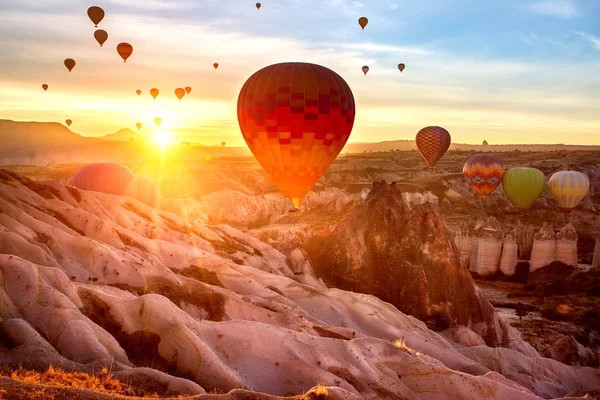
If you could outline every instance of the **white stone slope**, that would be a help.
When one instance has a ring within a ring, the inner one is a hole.
[[[146,376],[186,395],[216,389],[223,391],[241,387],[277,395],[298,395],[319,384],[338,388],[339,398],[388,399],[521,399],[560,398],[571,392],[600,388],[600,370],[572,367],[542,357],[530,357],[511,349],[486,347],[476,334],[460,326],[443,335],[431,331],[422,323],[374,297],[325,287],[305,267],[304,272],[292,272],[285,256],[267,244],[226,225],[212,226],[187,222],[167,212],[154,210],[133,199],[77,190],[50,182],[33,182],[0,171],[0,362],[39,367],[50,363],[74,370],[109,364],[117,374]]]

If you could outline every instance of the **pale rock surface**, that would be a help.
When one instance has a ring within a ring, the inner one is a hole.
[[[469,270],[481,277],[490,277],[497,273],[500,267],[500,263],[502,254],[502,229],[495,217],[490,217],[480,229],[477,236],[474,240],[476,241],[475,249],[470,260]]]
[[[552,263],[555,259],[556,245],[556,237],[554,231],[550,225],[545,224],[535,236],[531,253],[530,268],[530,272],[533,272]]]
[[[556,241],[555,256],[556,260],[568,265],[576,267],[578,266],[577,244],[578,238],[577,233],[571,222],[563,227],[556,237]]]
[[[500,264],[500,270],[505,276],[510,277],[514,276],[516,271],[516,267],[518,263],[518,255],[517,234],[517,230],[513,230],[504,236],[501,259]]]

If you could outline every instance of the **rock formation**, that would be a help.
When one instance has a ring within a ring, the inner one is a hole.
[[[518,261],[518,248],[516,239],[517,235],[517,229],[511,231],[504,236],[502,251],[502,256],[500,262],[500,270],[505,276],[509,277],[513,277],[516,272],[516,268]]]
[[[502,253],[502,229],[495,217],[490,217],[480,229],[476,238],[474,238],[475,243],[473,254],[470,260],[469,270],[480,277],[490,277],[496,274],[499,270]]]
[[[572,224],[569,223],[563,227],[556,237],[555,260],[571,266],[577,267],[578,263],[577,244],[578,236],[576,231]]]
[[[596,238],[594,250],[592,265],[592,268],[596,268],[600,267],[600,232],[599,232]]]
[[[458,250],[461,264],[463,267],[468,268],[470,262],[472,247],[471,229],[468,223],[463,223],[460,227],[455,234],[454,240]]]
[[[531,257],[531,253],[536,232],[534,227],[530,224],[527,226],[523,226],[519,220],[517,227],[517,236],[518,254],[519,260],[529,260]]]
[[[555,232],[549,224],[545,224],[535,236],[534,239],[531,255],[530,266],[530,271],[533,272],[545,266],[549,265],[555,260],[556,242]]]

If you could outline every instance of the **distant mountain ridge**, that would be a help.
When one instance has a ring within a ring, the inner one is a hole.
[[[124,128],[114,133],[102,136],[98,139],[106,140],[115,141],[129,141],[132,139],[137,140],[141,140],[142,136],[132,130],[128,128]]]

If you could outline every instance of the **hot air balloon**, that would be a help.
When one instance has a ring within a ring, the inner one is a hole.
[[[502,186],[507,198],[511,201],[514,206],[520,209],[527,209],[534,203],[544,190],[545,184],[545,177],[543,172],[535,168],[525,167],[514,167],[505,172],[502,181]]]
[[[89,190],[123,196],[135,196],[137,189],[136,179],[134,174],[126,167],[118,164],[110,163],[95,163],[89,164],[78,171],[72,180],[71,185],[82,190]]]
[[[188,95],[191,93],[192,89],[192,88],[188,86],[189,87],[185,87],[185,90]]]
[[[225,147],[226,143],[227,142],[221,142],[222,147]]]
[[[261,3],[256,3],[256,8],[259,9],[261,8]]]
[[[97,6],[93,6],[89,8],[88,8],[87,12],[88,16],[90,19],[95,25],[95,27],[98,27],[98,25],[103,19],[105,15],[104,10],[101,8]]]
[[[184,89],[182,88],[179,88],[175,89],[175,94],[177,98],[181,101],[181,100],[185,95],[186,93]]]
[[[94,36],[97,41],[100,45],[101,48],[108,38],[108,35],[106,31],[102,30],[97,30],[94,32]]]
[[[76,64],[75,60],[69,58],[64,60],[64,64],[69,71],[70,72],[71,72],[73,68],[74,68]]]
[[[156,184],[153,180],[143,175],[136,175],[137,191],[135,198],[141,202],[151,207],[155,208],[158,206],[160,198],[160,193]]]
[[[344,79],[329,69],[316,64],[287,62],[268,66],[254,73],[244,84],[239,95],[237,108],[238,122],[245,141],[271,180],[284,196],[291,198],[297,208],[305,196],[337,156],[349,138],[354,123],[355,113],[355,106],[353,94]]]
[[[475,194],[485,199],[492,193],[501,182],[505,171],[504,162],[494,155],[488,154],[477,154],[470,157],[465,163],[463,167],[463,173],[469,185]]]
[[[141,95],[142,91],[138,89],[137,91],[136,89],[136,93],[138,96]]]
[[[403,72],[403,71],[405,68],[405,64],[401,63],[399,64],[398,65],[398,69],[401,71],[399,72]]]
[[[586,174],[576,171],[560,171],[553,174],[548,181],[548,188],[561,209],[567,214],[581,202],[589,192],[590,184],[589,178]]]
[[[368,22],[368,18],[364,17],[360,17],[358,20],[359,25],[360,25],[363,31],[366,26],[367,26]]]
[[[155,99],[156,99],[156,98],[159,94],[159,90],[156,88],[152,88],[150,91],[151,96]]]
[[[430,126],[422,129],[416,134],[416,144],[419,151],[430,167],[434,167],[439,160],[449,148],[451,141],[450,133],[444,128],[436,126]]]
[[[42,87],[45,92],[48,88],[48,85],[46,84],[42,84]]]
[[[155,125],[159,128],[162,123],[162,119],[158,117],[157,116],[154,120]]]
[[[140,122],[136,123],[136,128],[137,126],[138,131],[142,128],[142,124],[143,123]]]
[[[362,67],[362,70],[365,75],[366,75],[369,70],[369,67],[365,65],[365,66]]]
[[[219,66],[219,64],[218,63],[214,63],[213,66],[216,70]]]
[[[70,119],[68,119],[65,121],[68,127],[70,127],[72,123],[72,120]]]
[[[117,51],[122,58],[123,58],[124,62],[130,57],[133,51],[133,47],[128,43],[119,43],[117,46]]]

